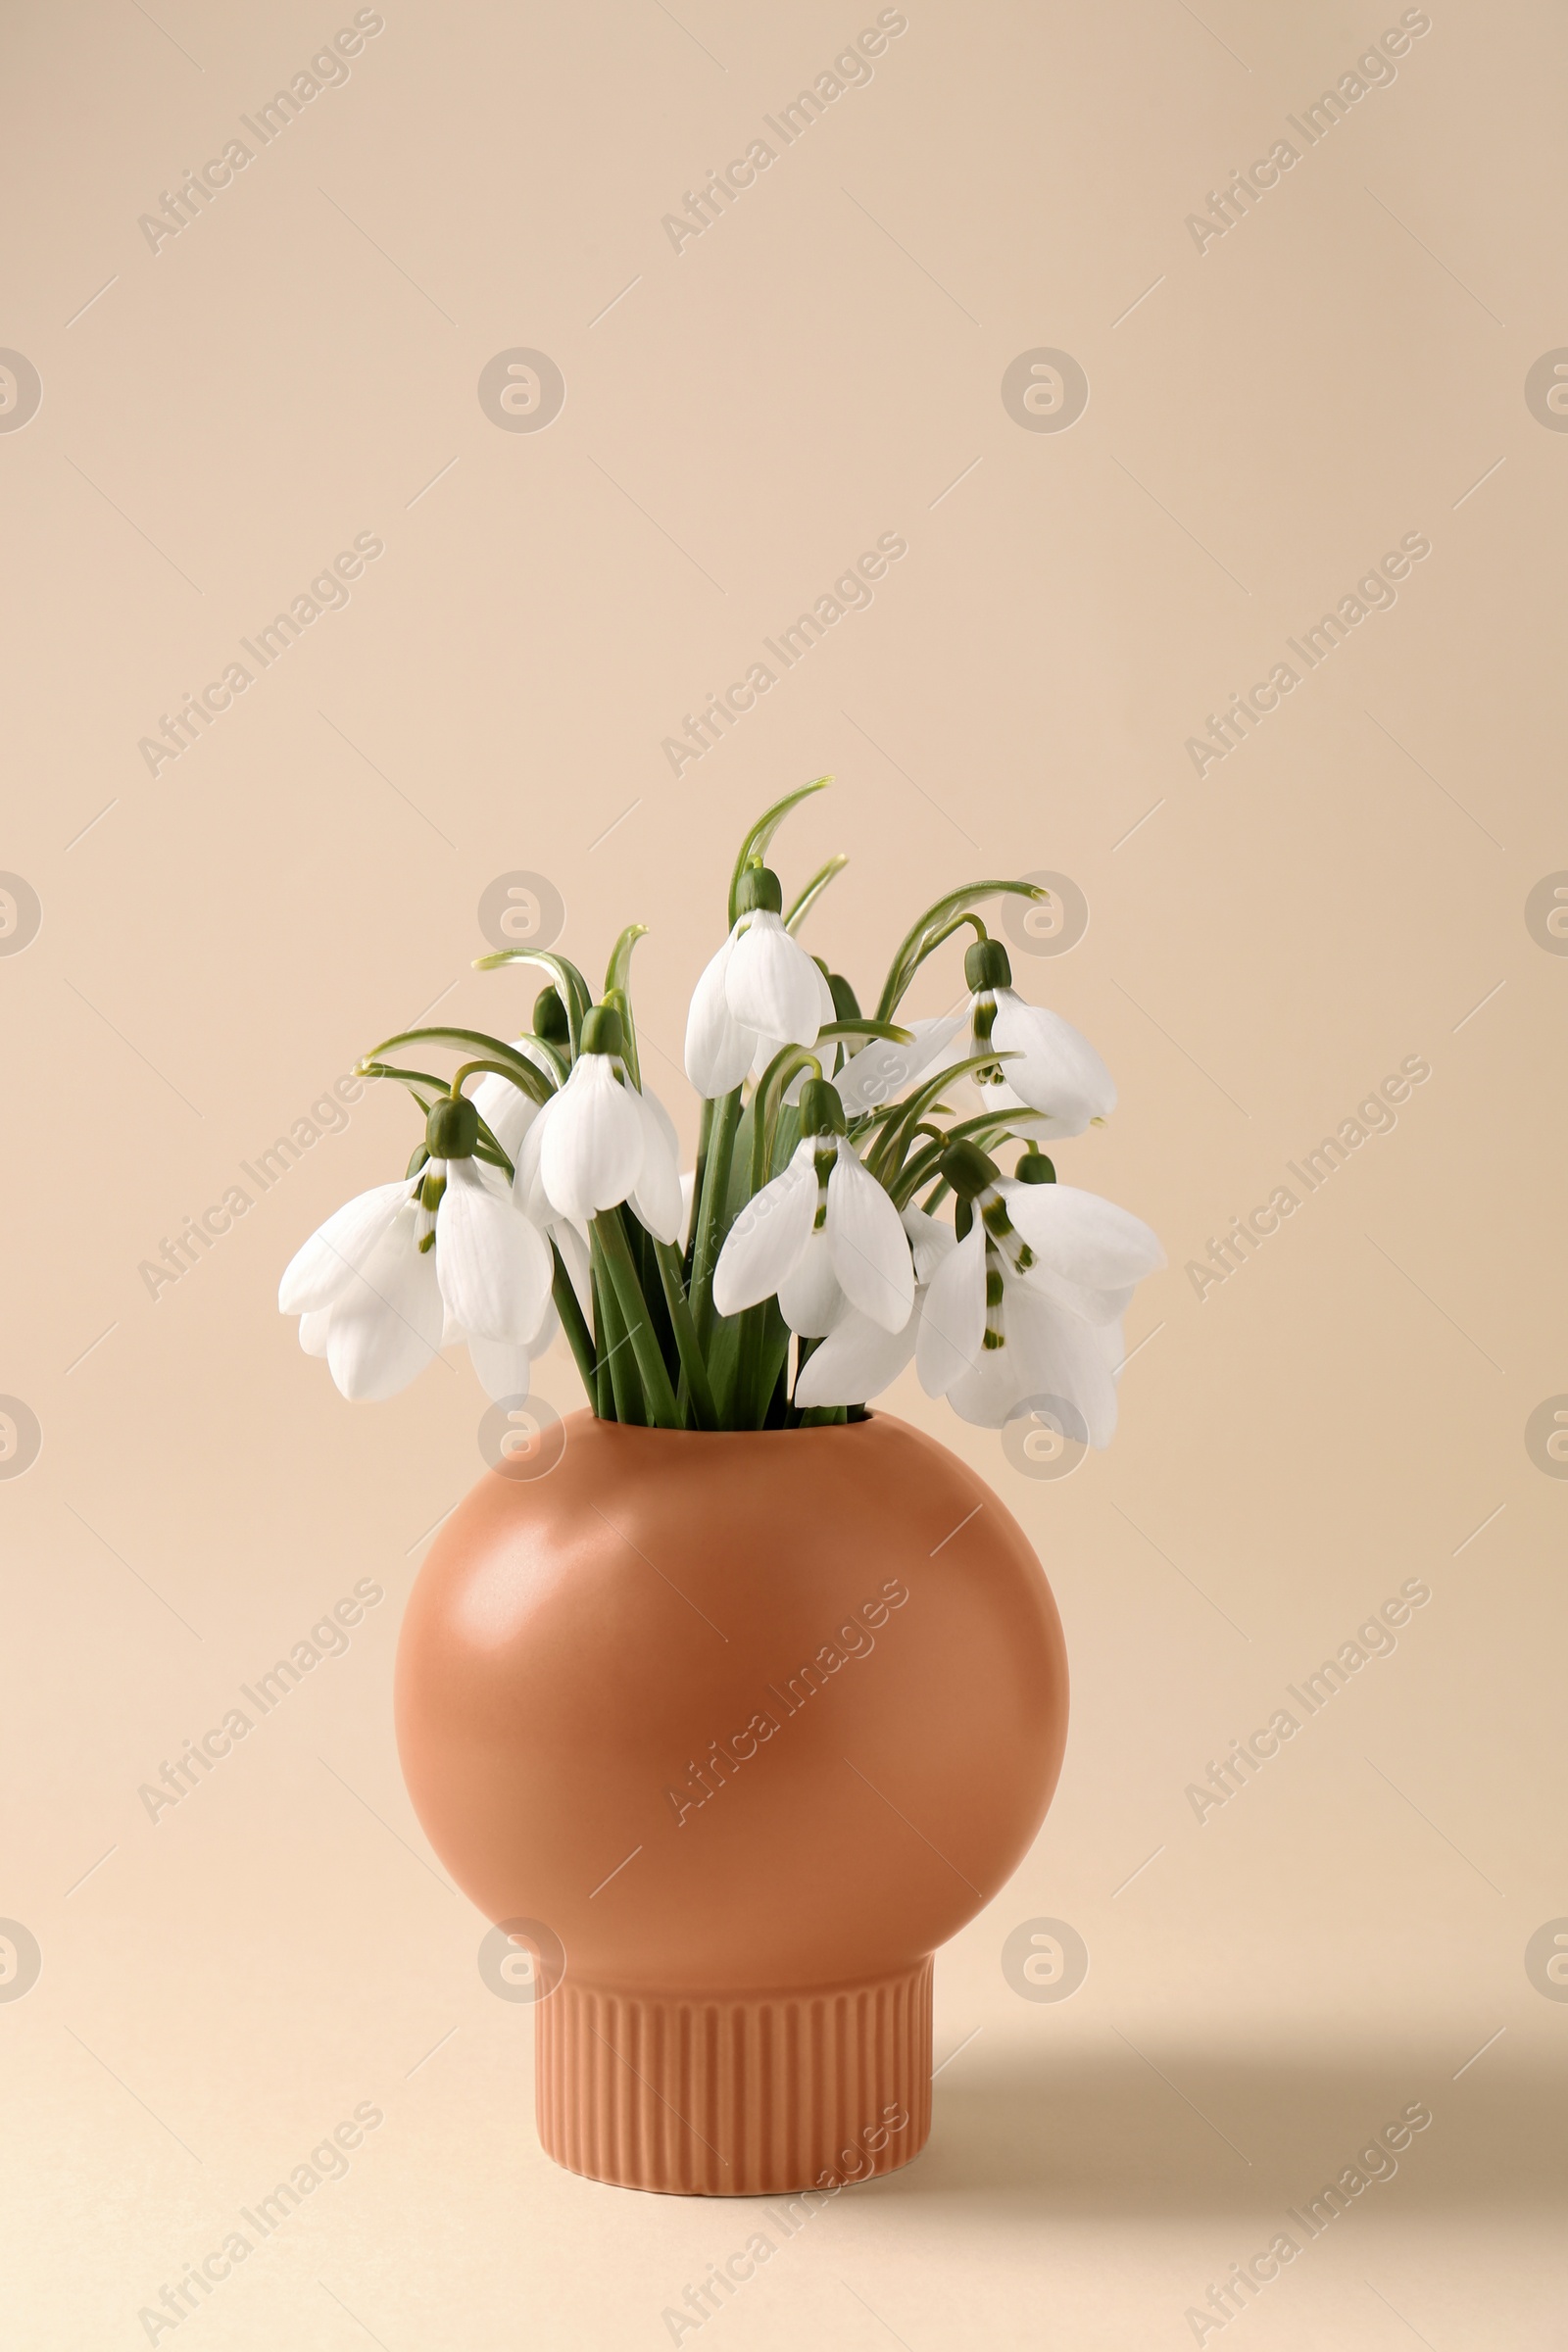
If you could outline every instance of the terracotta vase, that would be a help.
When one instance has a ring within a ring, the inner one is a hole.
[[[621,1426],[579,1413],[508,1473],[488,1473],[442,1529],[411,1595],[398,1653],[395,1711],[403,1768],[420,1822],[455,1880],[526,1953],[537,2000],[537,2119],[542,2145],[562,2166],[603,2181],[678,2193],[769,2194],[889,2172],[917,2155],[930,2128],[932,1954],[1002,1888],[1038,1832],[1056,1781],[1065,1738],[1068,1679],[1060,1624],[1043,1570],[1016,1523],[974,1472],[925,1435],[890,1416],[808,1431],[697,1435]]]

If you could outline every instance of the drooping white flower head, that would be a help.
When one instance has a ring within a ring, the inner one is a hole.
[[[306,1352],[325,1356],[337,1387],[354,1401],[397,1395],[438,1351],[449,1324],[463,1332],[471,1346],[538,1350],[551,1307],[552,1260],[544,1238],[471,1155],[478,1123],[471,1103],[460,1101],[436,1105],[426,1134],[440,1148],[417,1175],[359,1196],[327,1220],[291,1259],[279,1287],[279,1310],[301,1316],[300,1339]]]
[[[741,909],[727,939],[704,970],[692,997],[685,1042],[685,1067],[692,1084],[704,1098],[716,1098],[739,1086],[764,1047],[775,1053],[783,1044],[813,1045],[822,1026],[835,1018],[832,995],[820,968],[784,927],[780,886],[770,870],[759,867],[744,874],[739,895]]]
[[[963,1061],[995,1048],[1003,1059],[996,1075],[976,1074],[982,1104],[1041,1138],[1079,1136],[1093,1120],[1106,1118],[1115,1107],[1117,1090],[1098,1052],[1078,1030],[1052,1009],[1030,1005],[1011,986],[1010,963],[1000,942],[988,939],[969,948],[964,961],[968,993],[962,1004],[941,1017],[907,1023],[916,1037],[911,1049],[874,1040],[851,1058],[838,1083],[852,1115],[876,1106],[943,1061]]]
[[[524,1137],[517,1164],[518,1187],[526,1200],[536,1182],[553,1215],[584,1225],[594,1215],[628,1200],[641,1221],[661,1242],[673,1243],[680,1233],[682,1214],[678,1145],[672,1121],[654,1094],[633,1084],[623,1057],[624,1035],[620,1014],[612,1007],[598,1006],[583,1021],[578,1056],[564,1086],[546,1103]]]
[[[844,1133],[844,1111],[830,1081],[808,1080],[801,1098],[803,1137],[788,1166],[745,1206],[728,1233],[714,1272],[713,1300],[720,1314],[735,1314],[776,1293],[784,1319],[797,1334],[825,1335],[847,1300],[885,1332],[902,1331],[908,1319],[915,1291],[909,1242],[887,1191],[861,1164]]]
[[[1005,1180],[972,1144],[951,1146],[942,1165],[973,1209],[970,1230],[937,1269],[922,1308],[917,1348],[918,1373],[928,1396],[945,1396],[963,1419],[997,1429],[1042,1396],[1067,1400],[1081,1414],[1091,1446],[1108,1445],[1117,1417],[1113,1378],[1122,1358],[1120,1322],[1138,1282],[1165,1262],[1157,1238],[1142,1220],[1092,1194],[1065,1185]]]
[[[795,1382],[793,1400],[801,1408],[864,1404],[888,1388],[914,1356],[924,1297],[936,1270],[955,1246],[955,1236],[949,1226],[910,1203],[901,1214],[911,1254],[915,1284],[913,1307],[902,1330],[891,1332],[845,1298],[835,1314],[819,1347],[814,1348]]]

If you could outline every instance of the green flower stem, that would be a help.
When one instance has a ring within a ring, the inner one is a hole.
[[[495,1067],[537,1102],[544,1102],[553,1090],[548,1078],[531,1061],[501,1040],[484,1033],[462,1028],[425,1027],[399,1034],[382,1042],[363,1058],[367,1061],[376,1060],[389,1052],[412,1044],[428,1042],[464,1054],[477,1051],[487,1065]]]
[[[921,1188],[940,1172],[943,1145],[933,1144],[906,1163],[890,1187],[895,1205],[903,1209]],[[968,1138],[985,1139],[988,1133],[998,1143],[1014,1136],[1015,1131],[1009,1122],[992,1111],[956,1124],[948,1131],[945,1142],[949,1144]]]
[[[680,1428],[681,1418],[671,1381],[656,1339],[622,1221],[617,1211],[601,1211],[593,1220],[593,1231],[599,1240],[617,1307],[641,1383],[650,1420],[656,1427]]]
[[[645,1420],[636,1380],[636,1368],[628,1349],[625,1331],[603,1250],[596,1232],[590,1227],[591,1250],[600,1334],[599,1381],[602,1395],[609,1390],[600,1417],[642,1426]]]
[[[926,910],[903,941],[891,964],[877,1009],[879,1019],[890,1020],[921,962],[933,952],[938,936],[951,937],[954,920],[970,903],[1001,894],[1012,894],[1039,901],[1050,894],[1037,886],[1014,880],[998,879],[974,883],[949,894]]]
[[[553,1294],[559,1317],[570,1347],[590,1403],[597,1400],[597,1377],[596,1354],[593,1338],[559,1249],[552,1243],[552,1254],[554,1263]]]
[[[695,1164],[693,1206],[687,1243],[684,1255],[684,1280],[689,1292],[692,1281],[697,1239],[698,1209],[704,1195],[707,1165],[710,1148],[714,1108],[713,1101],[704,1097],[701,1105],[699,1135]]]
[[[866,1157],[867,1167],[885,1183],[896,1173],[925,1113],[937,1105],[939,1096],[955,1081],[977,1070],[995,1065],[999,1060],[1014,1056],[988,1052],[949,1065],[924,1082],[906,1100],[889,1107],[882,1134]]]
[[[718,1416],[708,1366],[698,1342],[681,1273],[681,1261],[678,1247],[655,1240],[653,1245],[684,1379],[697,1424],[702,1430],[715,1430],[718,1426]]]
[[[709,1152],[697,1202],[691,1295],[692,1317],[698,1346],[706,1351],[710,1338],[713,1316],[711,1296],[713,1273],[727,1227],[726,1209],[734,1146],[741,1115],[742,1091],[738,1087],[715,1103]]]

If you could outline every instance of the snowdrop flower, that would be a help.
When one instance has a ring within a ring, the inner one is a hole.
[[[726,941],[705,968],[692,998],[685,1043],[685,1066],[691,1082],[705,1099],[725,1095],[740,1085],[765,1046],[768,1058],[786,1043],[813,1046],[822,1026],[836,1017],[831,992],[820,968],[783,926],[781,886],[769,868],[755,868],[743,875],[739,890],[740,913]]]
[[[781,1312],[792,1330],[810,1337],[827,1333],[846,1300],[884,1332],[901,1332],[909,1318],[915,1287],[909,1246],[897,1210],[884,1188],[866,1171],[847,1140],[844,1108],[831,1083],[816,1077],[802,1090],[802,1140],[787,1168],[755,1196],[731,1226],[715,1268],[712,1296],[719,1314],[736,1314],[776,1293]]]
[[[1106,1118],[1116,1105],[1116,1088],[1098,1053],[1079,1031],[1053,1010],[1028,1004],[1011,986],[1010,962],[1002,943],[988,938],[972,945],[965,956],[966,1003],[939,1019],[910,1022],[917,1043],[903,1049],[876,1040],[852,1057],[838,1081],[847,1106],[854,1114],[874,1107],[934,1065],[947,1048],[951,1061],[965,1060],[994,1048],[1006,1058],[993,1077],[979,1072],[981,1102],[1042,1137],[1070,1137],[1083,1133],[1093,1120]]]
[[[913,1308],[903,1329],[893,1334],[845,1299],[820,1346],[813,1350],[796,1381],[793,1401],[801,1407],[863,1404],[889,1387],[914,1356],[923,1300],[935,1272],[956,1245],[954,1233],[948,1225],[910,1204],[901,1214],[912,1256],[915,1288]]]
[[[301,1317],[300,1339],[307,1353],[324,1355],[339,1391],[352,1400],[380,1399],[399,1393],[439,1350],[449,1320],[470,1340],[516,1348],[538,1344],[551,1304],[552,1264],[547,1244],[503,1191],[491,1188],[472,1155],[479,1123],[472,1103],[461,1099],[437,1103],[427,1120],[428,1162],[419,1175],[362,1194],[327,1220],[294,1256],[279,1285],[279,1308]]]
[[[1064,1398],[1081,1413],[1091,1446],[1107,1446],[1117,1417],[1113,1377],[1121,1362],[1120,1321],[1137,1282],[1165,1263],[1156,1236],[1140,1219],[1085,1191],[1049,1182],[1004,1180],[988,1156],[965,1141],[950,1147],[942,1161],[943,1174],[971,1208],[971,1228],[935,1272],[924,1303],[916,1350],[920,1382],[930,1396],[946,1395],[962,1419],[999,1429],[1037,1396]]]
[[[527,1200],[536,1183],[553,1217],[580,1223],[628,1200],[643,1224],[661,1241],[673,1244],[681,1230],[682,1212],[678,1145],[672,1122],[654,1095],[633,1085],[623,1057],[624,1032],[620,1014],[612,1005],[592,1008],[583,1021],[578,1054],[565,1085],[550,1099],[526,1132],[517,1165],[518,1187]]]

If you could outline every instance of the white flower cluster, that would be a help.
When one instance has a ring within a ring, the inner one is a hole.
[[[425,1138],[405,1178],[359,1196],[311,1237],[284,1273],[278,1301],[349,1398],[391,1396],[448,1343],[463,1340],[492,1397],[526,1396],[532,1360],[564,1325],[595,1409],[605,1416],[688,1428],[788,1427],[856,1415],[913,1360],[923,1387],[971,1422],[998,1428],[1045,1396],[1076,1407],[1092,1445],[1105,1446],[1114,1428],[1123,1315],[1138,1282],[1165,1262],[1153,1233],[1133,1214],[1056,1178],[1040,1143],[1081,1135],[1114,1108],[1114,1085],[1094,1048],[1058,1013],[1026,1004],[973,906],[1018,883],[977,883],[931,907],[898,950],[875,1018],[797,940],[798,925],[842,859],[811,882],[788,916],[765,850],[797,794],[754,826],[737,863],[728,935],[697,982],[686,1034],[686,1071],[705,1104],[697,1170],[683,1181],[673,1122],[641,1076],[626,976],[636,925],[618,942],[599,1003],[566,958],[519,952],[483,960],[542,962],[553,978],[535,1008],[535,1030],[511,1045],[473,1031],[418,1030],[378,1050],[434,1042],[467,1056],[449,1084],[370,1057],[362,1068],[408,1085],[427,1116]],[[963,925],[972,928],[962,1001],[943,1017],[896,1025],[897,1007],[917,968]],[[1009,1178],[990,1154],[1009,1141],[1026,1147]]]

